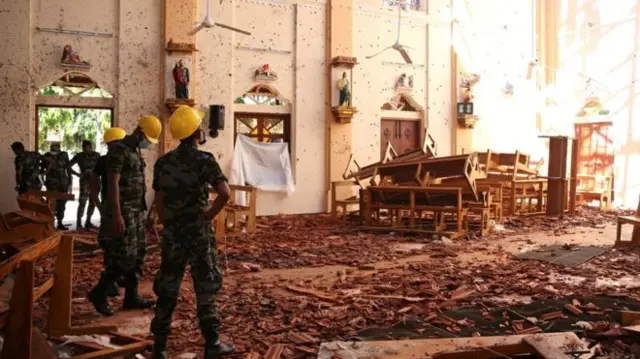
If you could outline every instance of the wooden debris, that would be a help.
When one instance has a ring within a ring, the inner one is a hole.
[[[529,327],[531,328],[524,329],[516,332],[516,334],[520,335],[529,334],[535,334],[540,333],[543,331],[538,327]]]
[[[545,321],[554,320],[552,319],[557,319],[565,317],[564,313],[561,311],[556,311],[554,312],[546,313],[541,316],[541,319]]]
[[[281,344],[278,344],[271,346],[267,351],[264,356],[264,359],[280,359],[285,346]]]
[[[567,304],[566,303],[565,308],[573,314],[578,316],[583,314],[583,311],[579,309],[575,306],[572,304]]]
[[[309,289],[301,287],[289,285],[285,288],[295,293],[307,295],[331,302],[333,302],[337,300],[335,297],[327,293],[325,293],[311,289]]]

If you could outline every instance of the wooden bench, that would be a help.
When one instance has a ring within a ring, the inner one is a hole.
[[[633,227],[632,238],[629,243],[635,245],[640,245],[640,200],[635,214],[636,215],[630,216],[617,216],[617,225],[616,240],[615,245],[619,245],[623,243],[621,237],[622,225],[627,224],[631,224]]]
[[[605,210],[611,208],[611,200],[613,188],[611,176],[598,176],[583,174],[577,174],[576,202],[579,204],[586,204],[591,201],[595,200],[599,202],[599,206],[601,210]]]
[[[368,230],[399,231],[443,235],[453,239],[462,238],[467,232],[467,217],[468,209],[463,207],[462,188],[430,187],[386,186],[371,186],[362,191],[360,207],[363,221],[363,229]],[[386,212],[386,216],[383,215],[382,211]]]
[[[350,206],[359,206],[360,202],[358,195],[353,195],[343,199],[338,199],[339,194],[340,190],[345,188],[352,192],[356,189],[360,189],[360,185],[356,181],[350,180],[352,181],[333,181],[331,184],[331,217],[336,218],[340,215],[345,216],[348,212]]]

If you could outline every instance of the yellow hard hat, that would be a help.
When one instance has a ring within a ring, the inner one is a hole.
[[[169,125],[171,134],[174,139],[181,140],[191,136],[200,126],[205,113],[200,112],[189,106],[185,105],[181,105],[169,118]]]
[[[119,140],[123,139],[126,135],[126,131],[124,129],[117,127],[112,127],[107,130],[104,135],[103,139],[103,143],[107,144],[113,141]]]
[[[150,142],[155,144],[158,143],[159,138],[162,130],[162,125],[159,119],[156,116],[150,115],[144,117],[139,120],[138,125],[141,129],[144,134]]]

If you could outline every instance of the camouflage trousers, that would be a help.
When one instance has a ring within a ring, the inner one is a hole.
[[[69,188],[67,183],[62,183],[54,182],[46,183],[46,187],[47,191],[59,192],[64,193],[68,193]],[[56,211],[55,215],[58,223],[62,223],[64,217],[66,206],[67,200],[56,200]]]
[[[136,286],[141,275],[146,253],[146,239],[144,225],[144,214],[142,211],[122,212],[125,226],[124,234],[118,236],[114,236],[112,230],[112,225],[113,221],[110,215],[102,218],[102,223],[98,237],[98,241],[104,252],[104,270],[102,275],[107,283],[111,285],[121,278],[124,278],[126,286]]]
[[[42,184],[40,180],[36,178],[31,180],[32,179],[23,180],[22,182],[18,187],[18,193],[21,194],[27,193],[28,191],[35,190],[41,190],[42,188]]]
[[[88,200],[87,217],[86,222],[90,222],[90,220],[93,214],[95,209],[95,205],[91,199],[90,201],[90,181],[87,179],[81,179],[80,182],[79,203],[77,213],[77,219],[79,223],[84,214],[85,207],[87,207],[87,202]]]
[[[157,296],[155,311],[155,316],[151,323],[151,331],[156,336],[169,334],[172,317],[177,301],[186,266],[189,264],[197,303],[197,312],[200,328],[204,337],[215,341],[218,337],[220,325],[220,319],[218,315],[215,295],[222,288],[222,273],[219,267],[215,250],[215,240],[209,220],[200,219],[194,223],[175,225],[165,225],[163,232],[161,265],[154,282],[154,291]]]

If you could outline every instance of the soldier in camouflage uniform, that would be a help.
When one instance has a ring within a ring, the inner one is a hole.
[[[16,189],[20,195],[32,190],[41,190],[42,184],[40,177],[42,166],[43,156],[37,152],[26,151],[22,142],[15,142],[10,146],[16,156],[14,161],[16,176]]]
[[[82,229],[82,216],[83,218],[85,208],[90,197],[90,182],[91,174],[97,163],[100,157],[100,153],[93,151],[91,142],[85,140],[82,144],[82,152],[75,155],[69,165],[69,171],[80,178],[80,184],[79,203],[77,211],[77,229]],[[95,206],[93,201],[89,201],[88,206],[86,219],[84,228],[89,229],[94,227],[91,222],[91,218],[94,212]],[[77,163],[81,173],[76,172],[71,168]]]
[[[142,264],[146,250],[146,242],[144,225],[146,206],[145,162],[141,155],[140,149],[148,148],[151,143],[156,143],[161,133],[161,123],[155,116],[148,116],[140,120],[138,126],[134,132],[111,146],[107,154],[107,171],[108,197],[104,205],[104,215],[99,237],[105,239],[105,268],[98,283],[88,294],[88,298],[99,313],[108,316],[114,314],[107,301],[107,293],[117,280],[124,276],[125,296],[122,309],[143,309],[152,307],[154,302],[140,298],[138,291],[138,283]]]
[[[52,142],[50,145],[50,151],[44,155],[44,160],[46,169],[45,176],[46,176],[45,183],[47,191],[59,192],[64,193],[68,193],[71,185],[71,175],[68,169],[69,159],[68,153],[60,150],[60,142]],[[67,230],[68,228],[62,224],[66,207],[66,200],[56,200],[56,207],[57,229],[60,230]]]
[[[171,324],[172,314],[175,308],[186,266],[189,265],[197,301],[197,311],[200,328],[205,339],[205,359],[215,358],[235,352],[235,347],[219,342],[220,319],[217,313],[215,296],[222,286],[222,273],[219,267],[215,250],[215,239],[211,224],[212,220],[223,208],[229,197],[229,189],[226,179],[212,154],[198,150],[198,144],[204,144],[204,132],[201,128],[201,115],[191,107],[182,106],[174,112],[169,120],[172,136],[181,142],[179,146],[156,161],[154,169],[153,187],[156,192],[155,198],[159,216],[164,226],[162,242],[162,262],[154,282],[154,291],[158,297],[151,329],[155,341],[152,359],[167,358],[166,343]],[[216,189],[218,195],[211,207],[208,206],[210,188]]]

